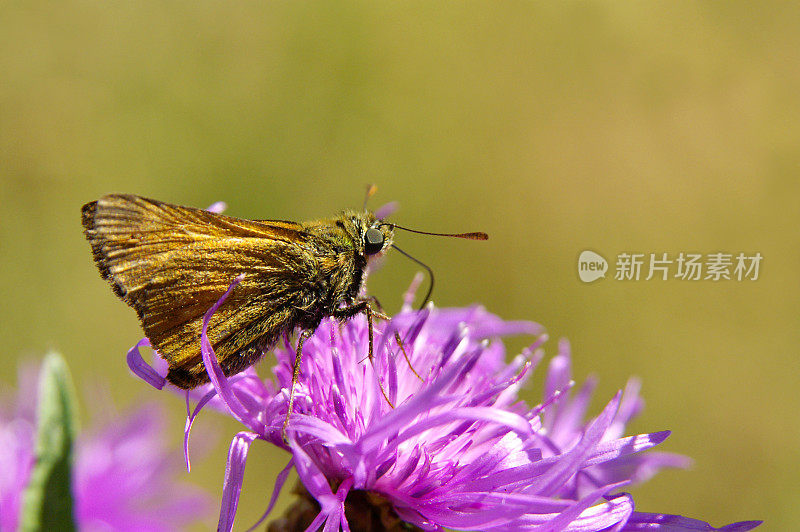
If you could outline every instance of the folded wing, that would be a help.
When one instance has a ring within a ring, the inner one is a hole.
[[[238,219],[197,209],[173,205],[132,195],[109,195],[82,207],[83,224],[101,275],[110,281],[116,294],[136,310],[146,335],[170,366],[169,379],[178,386],[190,388],[208,380],[200,355],[200,334],[203,315],[219,298],[238,275],[244,274],[244,278],[210,321],[208,335],[225,373],[231,376],[249,366],[285,331],[291,331],[312,287],[304,273],[312,270],[313,254],[308,254],[309,236],[294,222],[251,221]]]

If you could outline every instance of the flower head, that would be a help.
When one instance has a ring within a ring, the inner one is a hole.
[[[164,446],[163,438],[166,421],[163,411],[155,404],[144,405],[124,416],[108,416],[109,422],[85,432],[77,441],[72,480],[76,525],[84,531],[171,531],[208,513],[211,499],[197,488],[176,480],[180,465]],[[36,427],[36,372],[26,368],[20,374],[16,401],[8,397],[0,409],[0,479],[0,530],[12,531],[17,529],[23,493],[34,464],[34,442]]]
[[[190,416],[186,433],[202,405],[218,395],[227,410],[248,428],[233,438],[228,456],[219,528],[230,531],[234,520],[248,449],[257,438],[288,449],[292,457],[277,480],[268,514],[291,467],[296,468],[303,488],[317,504],[307,522],[294,524],[310,530],[350,530],[356,499],[369,501],[386,523],[399,520],[422,529],[499,530],[533,529],[562,530],[710,529],[708,524],[679,517],[634,512],[632,496],[618,491],[622,486],[647,478],[663,466],[684,466],[686,459],[671,454],[638,454],[664,441],[668,431],[622,437],[623,426],[642,406],[635,381],[611,399],[599,415],[587,421],[584,416],[593,385],[587,383],[572,398],[568,345],[563,343],[548,372],[543,402],[531,408],[518,399],[517,392],[543,357],[539,348],[545,337],[533,322],[505,322],[480,307],[412,311],[408,305],[389,322],[375,325],[375,360],[366,360],[369,333],[367,320],[360,316],[342,324],[327,318],[306,342],[287,445],[280,436],[288,401],[295,351],[288,339],[276,349],[275,381],[259,379],[253,368],[228,380],[222,372],[204,330],[201,338],[203,358],[213,385]],[[520,333],[541,335],[530,348],[507,364],[501,336]],[[750,530],[757,523],[734,524],[736,530]],[[227,294],[207,312],[205,324]]]

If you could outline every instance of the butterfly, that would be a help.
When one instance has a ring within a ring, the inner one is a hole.
[[[109,281],[115,294],[136,311],[145,335],[169,367],[166,379],[179,388],[189,389],[210,381],[201,357],[200,340],[204,316],[238,276],[240,281],[210,319],[206,333],[224,373],[229,377],[251,366],[284,335],[299,331],[287,424],[302,356],[302,344],[327,316],[344,321],[362,313],[368,317],[370,342],[369,359],[372,355],[372,316],[388,319],[373,299],[362,294],[368,264],[392,248],[395,228],[426,234],[485,240],[486,233],[441,234],[410,230],[377,218],[373,212],[348,210],[330,218],[300,223],[280,220],[244,220],[196,208],[180,206],[128,194],[111,194],[82,206],[82,224],[101,276]]]

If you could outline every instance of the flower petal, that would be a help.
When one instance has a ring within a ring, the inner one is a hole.
[[[299,477],[307,491],[319,502],[324,513],[326,509],[326,504],[329,505],[331,500],[334,496],[324,474],[314,462],[311,458],[294,439],[290,435],[289,444],[293,454],[296,468]]]
[[[226,467],[218,527],[218,531],[228,532],[232,530],[241,490],[247,456],[251,444],[257,438],[257,434],[249,432],[240,432],[233,439],[230,445]]]
[[[233,290],[245,278],[243,273],[235,278],[226,291],[219,299],[204,315],[201,333],[201,353],[206,370],[213,385],[218,394],[235,418],[254,432],[263,435],[263,425],[258,422],[257,414],[250,413],[237,397],[228,379],[222,370],[207,335],[208,324],[212,316],[224,302]]]
[[[396,211],[399,207],[399,202],[393,201],[385,204],[380,207],[374,212],[375,216],[378,220],[383,220],[389,216]]]
[[[584,467],[589,467],[630,454],[639,452],[655,446],[663,442],[670,435],[670,431],[659,432],[628,437],[602,443],[598,445],[590,457],[584,464]]]
[[[622,530],[627,532],[644,531],[675,532],[702,531],[746,532],[755,528],[762,524],[762,521],[746,521],[734,523],[720,528],[716,528],[705,522],[698,520],[676,515],[650,513],[634,512]]]
[[[143,338],[128,351],[127,356],[127,363],[131,371],[137,376],[155,388],[159,390],[163,389],[167,382],[165,377],[156,372],[150,365],[145,362],[140,352],[140,348],[152,346],[147,337]]]
[[[226,203],[222,201],[218,201],[206,208],[207,211],[218,214],[224,212],[228,207]]]
[[[614,398],[608,404],[600,415],[587,427],[581,440],[569,451],[559,456],[559,461],[540,479],[540,483],[535,492],[539,494],[554,494],[565,481],[575,473],[586,458],[601,439],[605,431],[609,426],[618,407],[621,394],[618,392]]]

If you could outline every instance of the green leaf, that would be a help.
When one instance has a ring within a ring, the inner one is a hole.
[[[35,447],[35,462],[28,485],[24,491],[19,531],[30,532],[48,530],[70,531],[76,529],[73,512],[73,498],[71,488],[71,475],[73,459],[73,447],[77,432],[76,402],[74,389],[66,363],[60,354],[51,353],[45,359],[39,376],[38,395],[38,423]]]

